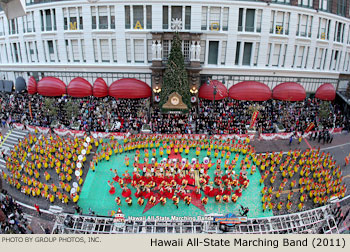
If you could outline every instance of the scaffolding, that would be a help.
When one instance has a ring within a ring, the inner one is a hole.
[[[339,232],[332,210],[332,205],[329,205],[303,212],[271,217],[248,219],[247,223],[237,224],[230,226],[211,221],[181,220],[167,220],[163,221],[153,220],[146,220],[136,221],[126,219],[125,223],[121,226],[115,224],[112,217],[100,217],[84,215],[62,214],[58,215],[56,221],[53,231],[56,234],[103,234],[132,233],[189,233],[193,234],[204,233],[208,233],[249,234],[334,234],[338,234]]]

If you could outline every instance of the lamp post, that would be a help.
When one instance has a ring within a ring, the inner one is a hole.
[[[161,88],[160,88],[157,86],[156,85],[153,89],[154,97],[156,102],[159,102],[159,99],[156,100],[156,97],[159,96],[160,91],[161,93]]]
[[[154,87],[153,90],[154,95],[154,99],[155,101],[156,97],[158,97],[156,101],[158,103],[160,101],[159,96],[160,91],[161,93],[161,89],[158,85]],[[149,121],[150,119],[150,110],[149,108],[149,114],[148,112],[149,116]],[[153,100],[152,103],[153,105]]]
[[[198,89],[195,87],[197,86],[193,86],[190,90],[190,92],[193,96],[194,95],[198,92]]]

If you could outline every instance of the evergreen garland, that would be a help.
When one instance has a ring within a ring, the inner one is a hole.
[[[188,77],[184,62],[184,57],[182,53],[182,45],[178,33],[176,33],[173,38],[170,55],[169,56],[166,70],[165,70],[162,88],[160,95],[160,108],[167,102],[168,98],[171,93],[176,92],[182,96],[182,101],[188,106],[189,110],[191,106],[191,99],[189,89],[188,81]]]

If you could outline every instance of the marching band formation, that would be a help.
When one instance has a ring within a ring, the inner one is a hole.
[[[92,143],[88,143],[82,138],[63,138],[55,134],[37,136],[34,134],[29,134],[26,138],[22,139],[18,143],[6,158],[6,167],[9,172],[2,171],[2,177],[11,185],[27,196],[36,197],[42,197],[48,200],[49,202],[54,203],[56,199],[66,204],[70,201],[77,202],[79,199],[80,188],[83,183],[82,175],[83,173],[83,165],[86,160],[86,155],[89,155],[92,148]],[[56,176],[59,182],[54,184],[52,176]]]
[[[90,162],[90,169],[93,173],[98,167],[98,163],[104,160],[108,162],[112,155],[124,155],[124,162],[115,169],[110,169],[111,177],[107,182],[110,194],[116,196],[115,203],[120,206],[125,201],[127,205],[132,206],[134,201],[141,206],[145,204],[155,205],[159,203],[164,206],[170,200],[178,209],[180,200],[189,206],[195,199],[205,206],[211,197],[218,203],[236,203],[250,183],[249,177],[260,169],[261,175],[260,183],[263,188],[261,200],[263,211],[271,210],[280,211],[293,211],[292,206],[296,206],[295,210],[302,210],[306,201],[312,202],[314,206],[324,205],[332,198],[343,198],[347,189],[343,181],[341,169],[330,154],[322,152],[318,149],[297,150],[281,153],[257,154],[249,142],[249,138],[241,139],[218,138],[192,135],[141,135],[130,135],[121,140],[114,139],[113,134],[108,142],[104,142],[102,138],[95,137],[73,138],[64,138],[53,134],[43,135],[30,134],[18,143],[6,158],[6,166],[8,173],[2,170],[2,177],[11,185],[27,196],[44,198],[53,203],[56,199],[64,203],[78,202],[83,182],[83,166],[94,145],[99,148]],[[53,183],[52,176],[57,176],[58,183]],[[121,187],[121,194],[116,193],[116,186]]]
[[[128,170],[121,174],[121,169],[111,169],[114,177],[108,182],[110,195],[116,193],[115,185],[119,185],[122,189],[122,196],[128,205],[132,205],[133,195],[137,200],[137,204],[143,205],[147,199],[151,205],[159,202],[164,206],[168,200],[172,200],[174,205],[178,207],[179,201],[183,200],[189,206],[194,197],[201,200],[202,204],[207,204],[209,198],[215,198],[216,202],[236,202],[242,195],[243,190],[249,186],[248,176],[256,172],[256,167],[252,160],[255,156],[254,148],[248,144],[249,139],[242,140],[228,139],[201,138],[197,139],[193,137],[179,137],[172,135],[136,135],[124,140],[124,144],[118,144],[117,140],[112,140],[108,143],[103,143],[100,151],[96,153],[90,165],[91,170],[102,160],[108,160],[113,153],[118,154],[126,153],[124,163],[126,167],[130,167],[130,157],[135,153],[133,157],[133,173],[129,174]],[[196,158],[189,159],[190,149],[194,149]],[[199,154],[204,151],[207,156],[200,163]],[[118,195],[115,200],[119,206],[123,203]],[[209,169],[215,170],[211,178]],[[131,188],[135,188],[136,192],[132,195]],[[235,167],[239,167],[239,172],[236,172]],[[205,192],[203,197],[201,191]]]
[[[265,185],[261,192],[262,196],[263,210],[276,208],[280,211],[284,206],[289,212],[292,208],[292,204],[296,204],[298,210],[302,210],[304,206],[305,201],[309,200],[313,202],[314,206],[319,206],[324,205],[332,198],[340,198],[344,197],[347,189],[345,184],[342,184],[343,178],[340,166],[336,166],[336,162],[329,153],[321,152],[320,149],[308,149],[303,152],[299,150],[289,150],[287,154],[273,152],[269,155],[261,155],[255,160],[261,171],[262,175],[260,183]],[[287,193],[287,200],[281,200],[281,196],[282,192]],[[278,176],[282,182],[278,185],[276,181]]]

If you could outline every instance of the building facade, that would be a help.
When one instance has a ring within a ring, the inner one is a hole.
[[[97,77],[104,77],[109,86],[116,79],[127,77],[134,77],[142,80],[153,86],[161,87],[162,77],[171,48],[171,42],[174,32],[178,29],[182,42],[183,52],[189,75],[190,87],[199,87],[208,77],[221,80],[229,87],[243,80],[257,80],[265,83],[272,88],[283,81],[296,81],[301,83],[309,93],[315,92],[318,86],[326,82],[338,85],[338,77],[350,74],[350,22],[349,15],[350,1],[342,0],[288,0],[254,1],[209,0],[167,1],[152,0],[146,1],[95,0],[57,1],[27,0],[26,16],[10,20],[6,18],[4,11],[0,12],[0,78],[13,80],[20,75],[26,79],[33,75],[38,78],[51,75],[59,77],[67,83],[74,77],[81,76],[93,83]]]

